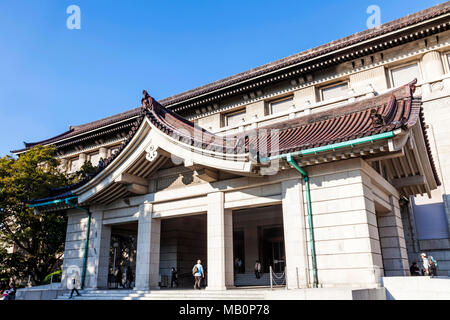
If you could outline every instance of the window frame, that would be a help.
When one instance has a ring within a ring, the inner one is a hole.
[[[412,61],[391,67],[388,68],[389,79],[390,87],[395,89],[393,75],[393,71],[399,69],[407,67],[413,65],[417,65],[419,75],[418,82],[422,81],[423,77],[422,71],[421,68],[421,64],[420,60],[416,60]]]
[[[330,99],[325,100],[323,94],[323,90],[325,90],[333,87],[337,87],[345,84],[346,86],[347,84],[347,90],[351,89],[350,88],[350,81],[348,80],[343,80],[341,81],[332,83],[332,84],[325,85],[318,88],[319,92],[319,98],[320,102],[329,101],[339,98],[340,97],[337,97]],[[345,95],[341,96],[344,97],[345,97]]]
[[[443,52],[444,64],[443,63],[444,69],[444,74],[450,74],[450,51],[446,51],[448,52]]]
[[[244,115],[244,119],[245,119],[246,113],[246,108],[241,108],[241,109],[230,112],[223,114],[223,121],[224,127],[233,126],[235,126],[239,124],[234,124],[230,125],[228,121],[228,117],[233,116],[234,116],[241,113]]]
[[[68,168],[68,172],[69,174],[77,172],[80,168],[80,167],[78,162],[80,161],[79,157],[74,158],[70,159]],[[73,165],[76,160],[77,164],[77,169],[75,170],[73,170]]]
[[[287,111],[282,111],[275,113],[274,114],[273,109],[272,107],[274,103],[279,103],[284,101],[291,100],[294,105],[294,95],[290,95],[288,96],[280,97],[276,99],[268,101],[267,104],[268,108],[267,109],[267,115],[279,114],[280,113],[285,112]]]

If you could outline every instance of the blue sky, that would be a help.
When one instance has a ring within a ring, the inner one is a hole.
[[[82,124],[134,108],[140,104],[141,93],[144,88],[158,100],[346,36],[366,29],[367,9],[370,5],[378,5],[381,10],[381,23],[387,22],[443,2],[427,0],[296,1],[236,0],[185,1],[101,0],[1,0],[0,5],[0,156],[7,155],[9,151],[23,147],[23,141],[32,142],[45,139],[66,131],[70,125]],[[81,8],[81,30],[68,30],[66,8],[73,4]]]

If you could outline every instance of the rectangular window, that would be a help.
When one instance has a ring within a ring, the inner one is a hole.
[[[400,68],[391,69],[392,83],[392,87],[396,87],[404,85],[409,83],[415,79],[415,78],[419,79],[420,78],[419,67],[417,63],[413,64],[411,64],[406,66],[398,67]]]
[[[293,101],[293,97],[288,97],[290,98],[284,98],[280,100],[275,100],[277,101],[270,102],[269,106],[269,110],[270,114],[274,114],[282,112],[288,111],[290,107],[291,107],[294,105]]]
[[[324,101],[341,97],[345,96],[348,89],[348,83],[338,83],[340,84],[335,84],[330,86],[324,87],[320,89],[320,95],[321,101]]]
[[[244,119],[245,121],[246,111],[244,110],[242,111],[240,111],[228,114],[225,115],[225,125],[228,126],[232,126],[237,125],[243,121]]]
[[[448,239],[449,235],[446,216],[444,203],[442,202],[417,205],[413,201],[413,209],[415,222],[417,230],[417,234],[418,240],[444,239]]]
[[[74,158],[76,159],[71,160],[70,164],[70,168],[69,172],[72,173],[78,171],[80,169],[79,162],[80,162],[78,158]]]
[[[449,74],[450,72],[450,54],[447,54],[447,58],[448,66]]]
[[[90,155],[90,161],[93,167],[97,166],[100,160],[100,155],[99,153],[95,153]]]

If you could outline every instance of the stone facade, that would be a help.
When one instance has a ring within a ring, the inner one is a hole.
[[[233,232],[240,229],[244,235],[245,269],[251,271],[262,250],[257,243],[259,226],[271,225],[264,212],[273,206],[280,211],[277,224],[282,225],[287,287],[292,289],[313,287],[313,253],[316,257],[318,287],[378,288],[382,276],[407,276],[412,261],[418,261],[420,252],[425,251],[439,260],[439,275],[450,275],[450,197],[447,190],[450,180],[450,148],[448,123],[450,119],[450,31],[445,27],[436,35],[420,36],[412,34],[400,37],[400,42],[388,36],[378,44],[384,50],[361,51],[355,59],[335,57],[331,67],[301,69],[301,76],[285,75],[290,79],[268,82],[260,89],[248,89],[242,94],[225,95],[216,103],[186,102],[186,108],[170,104],[165,107],[182,112],[184,117],[220,137],[276,124],[375,97],[418,77],[416,96],[422,97],[427,134],[441,186],[434,190],[428,190],[421,196],[413,179],[408,180],[409,195],[417,195],[414,200],[401,197],[398,186],[385,171],[401,172],[406,157],[384,168],[382,160],[391,157],[384,152],[378,161],[361,157],[369,151],[360,148],[331,161],[325,158],[305,160],[311,191],[312,231],[308,219],[305,181],[298,171],[281,161],[275,169],[276,174],[255,177],[250,173],[238,174],[238,158],[232,170],[226,170],[226,162],[216,159],[210,163],[207,175],[192,159],[184,158],[174,164],[167,162],[137,181],[147,192],[131,196],[107,187],[107,182],[117,181],[119,173],[104,174],[95,189],[80,189],[79,200],[86,201],[107,189],[104,204],[92,202],[90,209],[92,215],[86,284],[90,289],[107,287],[108,267],[107,259],[110,245],[111,226],[134,222],[138,224],[137,239],[136,289],[157,289],[163,275],[169,277],[171,266],[188,272],[198,258],[202,259],[207,273],[206,287],[211,290],[224,290],[234,286],[234,259]],[[118,173],[124,166],[134,166],[134,172],[149,172],[141,155],[159,142],[154,154],[164,156],[172,160],[187,154],[159,136],[150,137],[153,126],[140,141],[132,140],[137,146],[133,152],[127,149],[122,162],[115,166]],[[87,216],[70,209],[65,253],[63,283],[70,266],[82,267]],[[434,213],[447,221],[447,236],[434,239],[422,239],[418,237],[421,226],[415,223],[419,206],[440,203],[443,211]],[[243,210],[261,212],[259,221],[253,224],[233,219]],[[246,112],[241,120],[228,125],[227,116],[236,111]],[[416,162],[408,164],[423,178],[430,170]],[[277,113],[273,112],[272,104],[285,99],[290,106]],[[325,100],[324,90],[331,93],[336,85],[346,87],[344,91]],[[107,156],[114,146],[101,145],[92,151]],[[69,155],[84,161],[89,158],[81,147]],[[410,141],[409,153],[417,146]],[[311,245],[311,234],[314,234],[314,251]],[[159,161],[147,156],[149,163]],[[387,146],[377,146],[383,153]]]

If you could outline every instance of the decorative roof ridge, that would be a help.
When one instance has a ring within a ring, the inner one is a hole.
[[[81,125],[68,127],[70,130],[56,136],[38,142],[30,143],[25,143],[25,149],[13,150],[12,149],[11,153],[17,153],[25,151],[30,148],[39,144],[44,145],[58,142],[60,140],[68,138],[94,130],[96,130],[109,125],[112,125],[118,122],[132,118],[135,116],[140,114],[142,108],[141,106],[112,116],[107,117],[91,122]]]
[[[332,132],[330,136],[326,134],[324,123],[329,122],[337,118],[350,118],[351,112],[346,112],[335,117],[326,119],[320,118],[304,117],[315,120],[298,122],[300,118],[285,121],[269,128],[282,128],[287,132],[292,129],[297,130],[292,132],[289,139],[295,138],[298,144],[299,135],[294,134],[305,126],[317,134],[310,143],[289,146],[283,149],[278,149],[280,153],[293,152],[318,145],[325,145],[337,142],[350,140],[355,137],[366,136],[412,126],[420,119],[429,158],[437,184],[441,184],[437,174],[425,128],[421,100],[413,97],[416,79],[410,83],[379,96],[346,105],[337,109],[341,110],[345,107],[347,111],[353,110],[353,115],[357,117],[356,113],[364,114],[366,120],[363,127],[359,124],[360,130],[356,130],[346,121],[340,130],[347,128],[351,129],[347,134]],[[140,115],[117,151],[98,165],[94,172],[78,183],[52,190],[52,194],[60,192],[66,194],[83,186],[95,177],[117,158],[137,133],[145,117],[159,130],[170,135],[174,124],[170,128],[169,121],[179,121],[192,128],[196,128],[193,123],[183,118],[160,104],[155,100],[144,90],[144,96],[141,101]],[[249,149],[249,142],[246,136],[249,132],[240,133],[230,136],[220,137],[201,129],[202,133],[212,136],[212,141],[201,141],[200,147],[207,147],[211,144],[219,144],[230,138],[237,143],[232,146],[235,151],[242,146],[238,143],[245,141],[245,150]],[[271,144],[271,139],[265,139],[260,141],[256,140],[259,146]],[[191,142],[186,143],[192,146],[197,146],[198,141],[191,138]],[[355,106],[362,104],[367,104],[368,101],[372,103],[364,108]],[[174,118],[166,119],[167,114]],[[229,146],[223,147],[226,153]],[[394,122],[394,117],[401,120]],[[378,101],[376,108],[373,102]],[[270,127],[266,126],[259,129],[266,129]],[[51,198],[61,197],[57,195]],[[285,123],[291,124],[287,127]],[[43,200],[34,200],[38,202]]]

